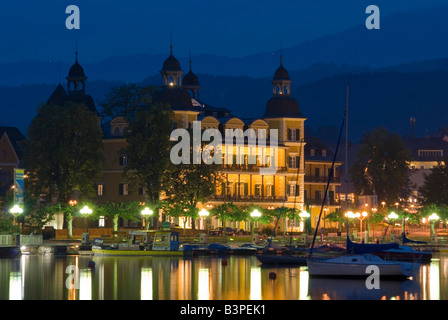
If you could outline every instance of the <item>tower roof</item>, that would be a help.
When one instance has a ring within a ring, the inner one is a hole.
[[[283,67],[282,60],[282,56],[281,54],[280,65],[275,72],[272,82],[274,85],[274,96],[269,99],[267,103],[264,118],[303,118],[299,108],[298,102],[290,96],[290,83],[292,82],[290,78],[287,70]],[[281,88],[277,91],[278,86],[286,88]]]
[[[71,67],[68,74],[67,79],[71,78],[72,79],[76,78],[77,79],[85,79],[87,78],[81,65],[79,64],[78,59],[78,52],[76,52],[76,57],[75,62]]]
[[[288,71],[284,68],[282,64],[280,64],[280,65],[277,70],[276,70],[274,74],[273,81],[280,80],[291,80],[289,76],[289,75]]]
[[[170,47],[170,56],[164,61],[162,69],[162,73],[164,71],[181,71],[181,68],[180,63],[173,55],[172,48],[172,44]]]
[[[186,86],[199,86],[199,82],[198,77],[192,72],[191,61],[191,57],[189,62],[190,64],[190,68],[188,73],[184,76],[183,81],[183,85]]]
[[[284,117],[289,118],[303,118],[299,108],[298,102],[293,98],[287,95],[279,95],[270,98],[267,103],[264,118],[280,118]]]
[[[59,84],[53,92],[47,102],[49,104],[59,105],[63,105],[65,101],[67,95],[65,90],[61,84],[59,82]]]
[[[152,96],[152,101],[155,103],[168,103],[173,110],[193,110],[197,109],[193,106],[190,95],[186,89],[175,87],[165,87],[155,91]]]

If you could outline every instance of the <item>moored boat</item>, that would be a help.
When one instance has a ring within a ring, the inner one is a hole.
[[[307,264],[307,259],[305,256],[293,255],[284,255],[262,254],[257,254],[256,257],[262,264],[267,265],[275,265],[306,266]]]
[[[96,242],[92,247],[93,254],[97,256],[180,256],[184,255],[184,250],[181,248],[179,240],[179,233],[175,231],[163,230],[159,230],[157,231],[131,231],[128,236],[128,242],[123,244],[116,244],[106,245]]]
[[[19,246],[0,246],[0,258],[13,258],[21,255],[21,250]]]
[[[377,256],[370,254],[366,254],[362,255],[347,255],[330,259],[308,259],[307,262],[309,275],[315,277],[357,278],[367,278],[372,272],[369,268],[370,265],[378,268],[378,274],[381,278],[404,279],[408,278],[414,275],[418,269],[418,264],[398,261],[387,261],[382,259]]]
[[[373,254],[385,260],[392,260],[403,261],[416,262],[427,263],[431,262],[432,253],[427,251],[418,251],[413,248],[406,246],[400,246],[396,248],[374,252]]]

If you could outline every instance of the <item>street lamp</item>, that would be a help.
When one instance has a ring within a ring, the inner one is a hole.
[[[363,221],[368,215],[369,214],[365,211],[364,211],[361,213],[357,212],[355,215],[360,221],[360,240],[362,243],[362,233]]]
[[[205,229],[207,234],[208,234],[207,219],[209,215],[209,211],[205,210],[207,209],[201,209],[203,210],[199,211],[199,215],[203,220],[205,217]]]
[[[434,224],[436,220],[440,220],[440,218],[436,213],[432,213],[428,218],[430,221],[430,228],[431,236],[432,238],[435,234],[434,229]]]
[[[89,242],[89,236],[87,227],[87,223],[86,221],[87,215],[91,214],[93,212],[86,204],[80,211],[80,212],[84,217],[85,231],[82,235],[82,244],[88,244]]]
[[[10,209],[10,213],[13,214],[14,220],[13,218],[13,223],[15,226],[16,222],[16,219],[19,214],[23,213],[23,208],[19,207],[17,204],[15,205]]]
[[[364,211],[361,213],[358,212],[354,213],[352,211],[348,211],[350,212],[345,213],[345,216],[349,218],[356,218],[360,220],[360,240],[362,243],[362,222],[368,215],[369,214],[365,211]]]
[[[148,219],[145,217],[150,216],[153,214],[153,213],[154,212],[147,207],[145,207],[141,212],[141,213],[144,217],[146,225],[146,230],[150,229],[149,228],[149,226]]]
[[[301,211],[299,214],[300,219],[301,217],[302,228],[302,232],[305,231],[305,223],[304,221],[308,218],[310,217],[310,213],[309,213],[306,211]]]
[[[252,221],[252,230],[251,232],[253,237],[254,231],[254,219],[258,219],[262,214],[256,209],[249,215],[251,216],[253,220]]]
[[[395,212],[391,212],[388,216],[389,219],[392,220],[397,219],[398,217],[398,216]]]

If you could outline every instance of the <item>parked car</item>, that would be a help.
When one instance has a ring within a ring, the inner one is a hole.
[[[219,227],[215,229],[210,231],[209,234],[209,235],[214,236],[219,236],[223,235],[224,229],[223,227]],[[234,236],[237,232],[237,230],[233,228],[227,227],[225,229],[225,234],[228,235]]]

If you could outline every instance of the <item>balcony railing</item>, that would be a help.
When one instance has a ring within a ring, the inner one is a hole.
[[[312,205],[322,205],[322,203],[323,199],[305,199],[305,203]],[[327,198],[325,204],[323,205],[340,205],[340,203],[339,201],[335,199],[331,199]]]
[[[304,181],[306,182],[304,183],[327,183],[328,181],[328,177],[317,176],[305,175]],[[331,183],[341,183],[341,181],[340,177],[333,177],[330,182]]]
[[[226,195],[216,195],[210,198],[211,201],[239,202],[283,202],[285,199],[285,197],[277,196],[278,197],[272,196],[246,196]]]
[[[262,168],[270,168],[267,166],[247,165],[231,164],[233,165],[223,165],[221,166],[221,170],[225,171],[244,172],[257,172]],[[287,171],[287,167],[277,167],[277,172],[285,172]]]

